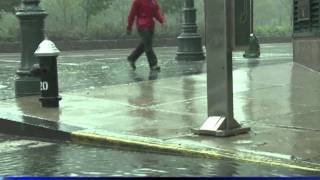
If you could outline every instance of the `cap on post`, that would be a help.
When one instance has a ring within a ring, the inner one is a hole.
[[[60,55],[60,51],[59,50],[52,41],[51,41],[47,39],[46,39],[42,41],[39,45],[36,51],[35,50],[35,55],[39,57],[58,56]]]

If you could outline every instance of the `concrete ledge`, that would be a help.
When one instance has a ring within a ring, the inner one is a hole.
[[[232,159],[254,163],[262,164],[279,166],[288,168],[320,172],[320,164],[311,163],[287,158],[283,155],[278,157],[276,157],[261,155],[259,154],[266,154],[263,152],[260,153],[256,152],[234,151],[222,149],[218,149],[205,147],[200,144],[190,144],[181,142],[177,143],[171,142],[161,141],[157,139],[141,137],[128,136],[124,136],[113,134],[103,136],[93,133],[83,131],[71,133],[71,140],[78,143],[100,145],[111,145],[124,147],[128,147],[142,150],[165,153],[183,155],[195,157],[210,158],[225,158]]]
[[[21,52],[21,46],[20,42],[0,42],[0,53],[14,53]]]
[[[296,62],[312,69],[316,71],[320,71],[320,61],[319,59],[320,55],[319,51],[320,45],[320,38],[312,38],[314,39],[306,38],[295,38],[293,42],[294,62]]]
[[[115,39],[113,40],[90,40],[68,41],[54,41],[54,42],[59,49],[59,50],[64,51],[88,50],[105,49],[117,49],[132,48],[136,46],[139,42],[139,39]],[[21,51],[20,44],[20,42],[0,42],[0,53],[16,53]],[[168,38],[165,38],[161,39],[156,39],[154,43],[156,47],[161,47],[166,46],[164,47],[177,46],[176,39]]]
[[[34,119],[28,123],[4,119],[0,119],[0,132],[3,133],[18,135],[30,137],[43,138],[52,140],[69,141],[80,144],[85,144],[101,146],[117,146],[115,147],[134,149],[142,151],[188,156],[191,157],[210,158],[214,159],[219,158],[225,158],[254,163],[277,166],[294,169],[310,171],[320,172],[320,164],[313,163],[297,160],[285,155],[271,154],[268,157],[266,152],[252,152],[244,150],[237,150],[237,151],[205,146],[199,143],[179,141],[180,140],[170,140],[166,141],[160,139],[114,133],[105,131],[89,130],[79,130],[83,128],[71,127],[71,128],[66,125],[59,123],[59,128],[55,129],[49,128],[48,124],[54,124],[52,122],[31,117]],[[68,131],[68,129],[80,129],[73,131]],[[43,123],[37,123],[41,121]]]
[[[139,39],[116,39],[112,40],[90,40],[68,41],[54,41],[54,42],[61,51],[67,51],[84,50],[107,49],[112,49],[131,48],[135,47],[139,41]],[[21,51],[20,44],[19,42],[0,42],[0,53],[16,53]],[[291,42],[293,38],[289,37],[260,37],[259,39],[260,43],[284,43]],[[161,39],[155,39],[155,47],[168,47],[177,46],[177,39],[175,38],[163,38]],[[204,39],[203,42],[204,44]]]
[[[82,130],[83,128],[73,126],[55,122],[40,118],[27,115],[22,115],[11,113],[5,113],[0,115],[0,132],[3,133],[30,137],[50,139],[53,140],[64,140],[62,141],[70,140],[71,138],[70,132]]]
[[[0,132],[5,134],[9,134],[29,137],[42,138],[54,140],[60,140],[67,141],[71,139],[70,133],[56,130],[30,124],[17,122],[9,120],[1,119],[0,120]]]

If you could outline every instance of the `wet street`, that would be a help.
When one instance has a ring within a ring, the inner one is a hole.
[[[19,176],[23,175],[30,176],[122,176],[126,177],[153,176],[160,176],[164,177],[171,176],[312,176],[317,174],[310,172],[263,165],[224,159],[206,159],[175,156],[141,152],[132,150],[90,146],[84,146],[60,142],[52,142],[44,140],[31,139],[0,134],[0,175],[15,175]]]

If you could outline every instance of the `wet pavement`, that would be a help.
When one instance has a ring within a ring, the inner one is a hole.
[[[8,122],[54,130],[55,134],[61,132],[68,134],[73,141],[84,143],[112,144],[146,149],[156,151],[212,158],[222,157],[289,168],[320,171],[319,141],[320,125],[318,119],[320,112],[320,93],[319,86],[320,74],[292,62],[292,46],[287,44],[262,45],[262,57],[257,60],[247,60],[242,58],[242,53],[234,53],[234,100],[235,118],[244,125],[251,127],[252,131],[248,134],[227,138],[206,137],[193,135],[190,129],[200,127],[207,117],[207,96],[205,62],[177,63],[174,59],[176,48],[158,48],[157,52],[163,72],[156,74],[149,74],[145,58],[141,58],[136,72],[131,72],[125,60],[129,50],[114,50],[79,52],[65,52],[59,59],[59,77],[62,99],[59,109],[49,109],[41,108],[37,96],[20,98],[15,98],[13,92],[13,75],[17,66],[16,55],[12,54],[4,54],[0,56],[1,70],[1,92],[0,113],[1,123]],[[23,129],[18,127],[15,131]]]
[[[206,62],[182,62],[180,63],[174,60],[177,48],[172,47],[164,48],[155,48],[159,61],[159,63],[163,71],[156,76],[149,73],[146,57],[142,56],[137,63],[137,70],[135,74],[130,73],[126,58],[131,51],[130,49],[95,50],[87,51],[62,52],[58,60],[59,80],[59,87],[61,92],[86,88],[91,88],[121,84],[125,84],[140,81],[145,81],[151,79],[161,79],[171,77],[177,77],[185,75],[200,74],[206,72]],[[255,66],[259,64],[268,64],[292,61],[292,45],[288,44],[281,44],[281,48],[275,48],[271,45],[265,45],[261,52],[263,53],[260,61],[251,60],[249,61],[241,57],[243,53],[239,52],[235,52],[234,65],[235,68],[246,66]],[[0,54],[0,99],[10,98],[14,98],[14,77],[20,61],[20,54],[11,53],[13,54]],[[275,51],[274,54],[269,51]],[[271,57],[276,56],[276,59]]]

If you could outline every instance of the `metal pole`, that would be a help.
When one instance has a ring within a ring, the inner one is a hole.
[[[40,94],[40,90],[39,86],[40,82],[39,79],[33,76],[30,71],[33,65],[37,64],[38,62],[37,58],[34,55],[34,53],[40,43],[44,38],[44,20],[48,14],[39,6],[40,0],[22,0],[22,7],[17,11],[16,16],[20,20],[21,34],[21,47],[22,49],[20,66],[16,73],[17,76],[15,80],[15,88],[16,96],[22,96],[35,95]]]
[[[232,50],[232,42],[231,38],[232,34],[232,3],[235,1],[229,0],[205,0],[206,30],[210,35],[207,40],[206,48],[207,52],[207,75],[208,109],[208,118],[201,128],[195,131],[196,134],[205,135],[210,135],[223,137],[227,136],[231,136],[243,133],[247,133],[251,128],[242,128],[240,124],[234,119],[233,104],[233,81]]]
[[[246,49],[244,54],[243,57],[248,58],[259,58],[260,56],[260,46],[258,38],[255,36],[254,31],[254,7],[253,0],[250,0],[250,33],[249,44],[247,49]]]
[[[250,34],[253,34],[254,32],[254,5],[253,2],[254,4],[253,0],[250,0]]]
[[[181,35],[178,38],[178,49],[177,53],[176,60],[183,61],[200,61],[205,59],[205,58],[202,47],[202,40],[201,35],[197,34],[196,15],[196,9],[194,6],[194,0],[185,0],[184,2],[183,14],[182,31]]]

